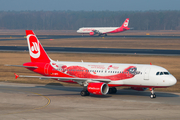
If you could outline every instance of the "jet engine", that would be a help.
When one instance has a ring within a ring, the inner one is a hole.
[[[89,83],[89,85],[87,87],[88,92],[93,94],[100,95],[106,95],[107,94],[109,90],[109,86],[105,83],[100,82],[98,83]]]
[[[137,87],[131,87],[131,89],[139,91],[144,91],[148,89],[149,88]]]
[[[92,32],[88,33],[92,36],[94,35],[94,32]]]

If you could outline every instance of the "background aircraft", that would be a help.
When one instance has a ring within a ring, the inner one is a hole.
[[[77,30],[77,33],[84,34],[90,34],[92,36],[96,34],[100,35],[99,36],[103,35],[107,36],[107,33],[116,33],[126,31],[130,29],[129,27],[128,29],[129,18],[127,18],[124,22],[121,27],[83,27],[78,29],[80,30]]]
[[[169,73],[166,69],[162,67],[149,64],[150,65],[140,64],[125,64],[107,63],[103,63],[81,62],[74,62],[58,61],[54,61],[50,59],[42,46],[36,36],[32,30],[26,30],[26,34],[31,62],[24,63],[21,67],[24,67],[34,72],[35,72],[40,74],[44,76],[33,76],[19,75],[15,74],[15,78],[22,77],[27,77],[43,79],[54,79],[63,82],[73,83],[77,83],[82,86],[83,86],[83,90],[80,92],[81,96],[87,96],[91,94],[102,95],[106,95],[109,91],[109,94],[115,94],[118,90],[114,87],[128,86],[135,90],[143,91],[149,88],[151,92],[150,98],[157,98],[154,92],[154,88],[163,88],[175,85],[177,81],[175,77]],[[16,65],[9,65],[12,66],[18,66]]]

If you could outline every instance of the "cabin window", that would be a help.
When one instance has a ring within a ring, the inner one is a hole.
[[[160,72],[160,75],[163,75],[163,72]]]
[[[159,75],[159,72],[157,72],[156,75]]]

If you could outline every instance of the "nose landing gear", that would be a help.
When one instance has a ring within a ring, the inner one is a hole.
[[[154,88],[150,88],[148,89],[152,92],[151,93],[150,97],[151,99],[156,98],[156,94],[154,92]]]

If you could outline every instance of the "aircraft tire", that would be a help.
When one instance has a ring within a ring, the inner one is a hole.
[[[86,90],[87,91],[83,90],[82,90],[80,93],[81,96],[89,96],[91,94]]]
[[[114,87],[111,88],[110,87],[108,93],[111,94],[115,94],[117,91],[118,90]]]
[[[87,90],[86,92],[86,96],[89,96],[90,94]]]
[[[116,94],[117,92],[117,90],[114,86],[113,88],[113,94]]]
[[[156,94],[155,95],[154,93],[153,98],[156,98]]]
[[[80,93],[81,96],[86,96],[86,91],[82,90]]]
[[[156,98],[156,94],[151,94],[150,97],[151,99]]]

